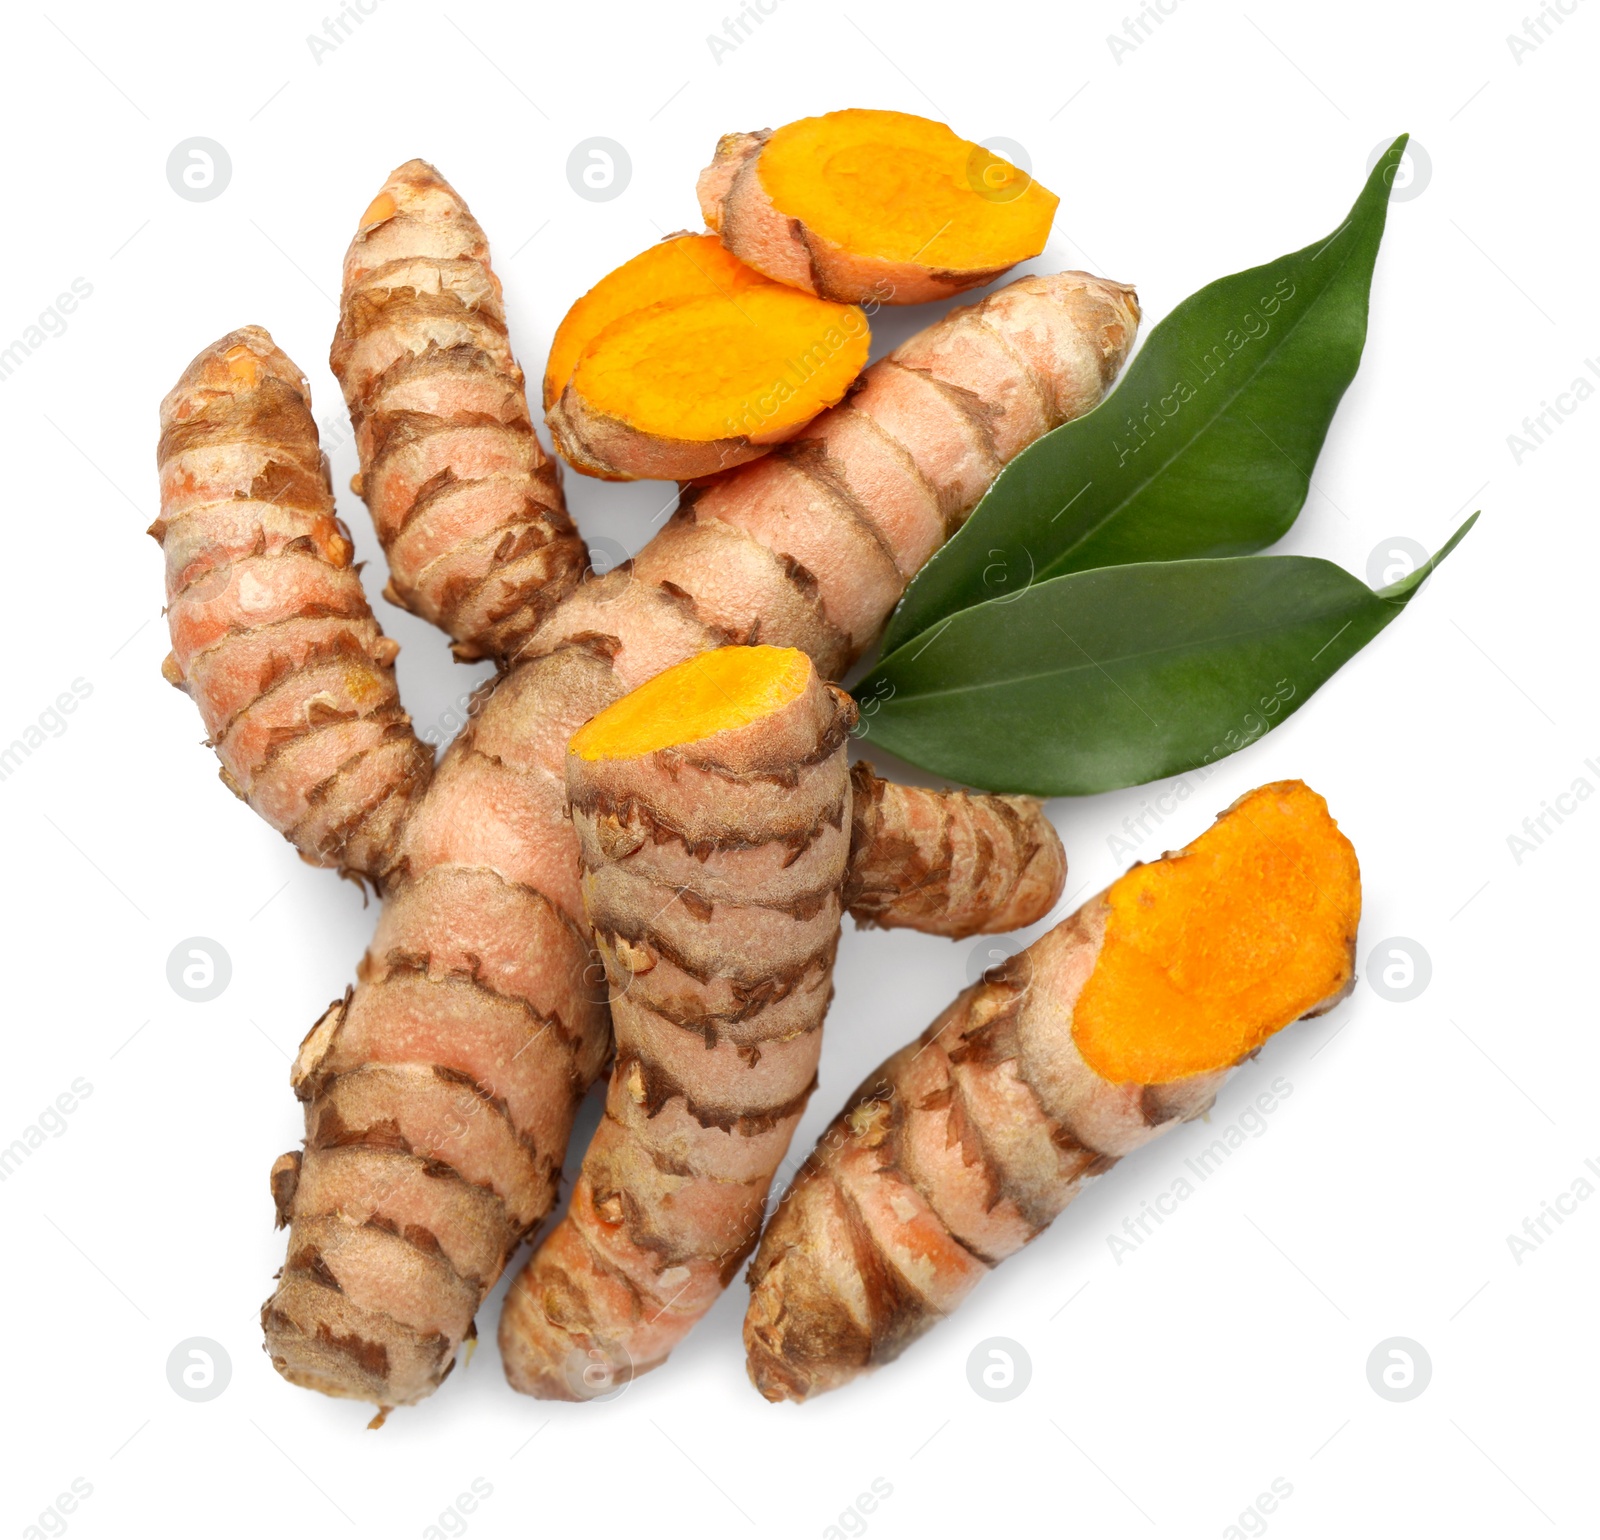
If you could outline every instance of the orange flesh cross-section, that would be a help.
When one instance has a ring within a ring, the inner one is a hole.
[[[543,404],[547,411],[560,395],[585,349],[600,331],[623,316],[648,305],[700,298],[731,297],[748,288],[770,282],[730,254],[715,235],[685,235],[662,240],[611,272],[571,306],[552,341],[543,388]]]
[[[761,646],[724,648],[699,654],[654,677],[591,719],[570,740],[570,750],[586,761],[632,759],[674,746],[696,742],[771,715],[797,699],[805,690],[812,668],[807,654],[795,649]]]
[[[715,235],[667,239],[617,268],[574,304],[554,338],[543,387],[547,411],[571,383],[591,408],[657,437],[702,442],[743,435],[758,443],[780,441],[843,396],[867,361],[871,332],[860,309],[823,300],[771,281],[729,254]]]
[[[959,271],[1005,268],[1043,250],[1059,199],[1015,166],[930,119],[895,112],[850,109],[794,122],[774,132],[762,151],[757,173],[775,208],[851,253]]]
[[[1354,849],[1337,827],[1321,797],[1297,780],[1268,785],[1252,792],[1183,852],[1129,871],[1108,890],[1110,912],[1102,951],[1076,1005],[1072,1028],[1078,1051],[1089,1066],[1112,1083],[1160,1084],[1233,1065],[1283,1027],[1332,998],[1350,981],[1360,904],[1360,877]]]

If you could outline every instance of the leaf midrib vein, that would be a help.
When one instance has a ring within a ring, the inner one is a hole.
[[[1055,569],[1095,536],[1133,500],[1142,495],[1180,459],[1193,448],[1200,436],[1225,414],[1290,340],[1315,308],[1314,300],[1283,332],[1276,347],[1265,352],[1256,366],[1244,375],[1232,393],[1223,397],[1209,416],[1202,420],[1187,440],[1180,442],[1166,458],[1158,463],[1143,482],[1138,483],[1075,541],[1060,552],[1042,571],[1041,577],[1060,575]],[[1350,259],[1354,246],[1333,269],[1316,296],[1319,300],[1333,285]]]
[[[934,689],[917,691],[914,698],[919,701],[1001,687],[1014,687],[1032,682],[1090,670],[1103,671],[1108,667],[1122,667],[1155,656],[1178,656],[1234,641],[1306,624],[1322,617],[1312,615],[1294,621],[1243,628],[1192,642],[1166,647],[1154,647],[1109,658],[1094,659],[1070,634],[1067,638],[1083,652],[1088,661],[1028,674],[1020,674]],[[1358,599],[1355,606],[1356,612],[1346,624],[1347,628],[1359,614],[1360,603]],[[884,708],[889,710],[893,703],[885,701]]]

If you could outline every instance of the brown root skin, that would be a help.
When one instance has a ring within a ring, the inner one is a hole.
[[[959,1304],[987,1271],[1039,1234],[1093,1177],[1167,1128],[1205,1113],[1232,1069],[1291,1020],[1320,1013],[1348,993],[1361,894],[1354,853],[1313,791],[1282,781],[1240,798],[1194,845],[1134,870],[982,982],[969,989],[918,1039],[885,1062],[823,1136],[775,1212],[749,1270],[752,1293],[744,1328],[749,1377],[767,1400],[806,1400],[891,1359]],[[1108,1079],[1087,1061],[1078,1041],[1085,1005],[1108,986],[1121,1038],[1092,1043],[1096,1053],[1150,1052],[1140,1030],[1167,1054],[1161,1073],[1146,1081]],[[1148,936],[1163,945],[1161,978],[1153,986],[1140,958]],[[1231,1013],[1212,1010],[1218,998],[1257,1012],[1241,1040]],[[1168,979],[1184,983],[1182,994],[1163,993]]]
[[[856,710],[842,691],[819,688],[813,671],[802,695],[780,700],[775,683],[803,654],[729,647],[667,670],[592,721],[572,739],[567,762],[569,800],[583,853],[585,908],[607,969],[618,1052],[604,1120],[586,1156],[570,1212],[511,1286],[499,1334],[512,1387],[542,1398],[586,1400],[658,1365],[719,1295],[755,1243],[768,1188],[813,1087],[845,885],[863,895],[877,921],[956,935],[1034,920],[1057,896],[1065,867],[1037,802],[889,787],[860,764],[847,780],[843,747]],[[750,722],[746,703],[759,697],[770,703]]]
[[[295,1067],[308,1139],[289,1204],[289,1263],[263,1316],[272,1361],[295,1383],[393,1408],[425,1399],[447,1374],[504,1257],[550,1212],[576,1106],[610,1052],[606,1006],[583,916],[578,830],[566,819],[565,751],[573,732],[629,690],[688,657],[732,640],[801,646],[829,678],[874,638],[910,575],[971,508],[997,466],[1041,433],[1097,403],[1131,344],[1138,314],[1129,290],[1082,275],[1026,280],[938,323],[869,371],[858,394],[814,423],[804,446],[773,473],[764,459],[718,480],[626,567],[577,585],[518,648],[385,851],[384,908],[356,987],[313,1030]],[[762,1005],[797,1013],[832,959],[821,950],[782,1000],[751,990],[716,1006],[729,1019]],[[720,1066],[739,1062],[739,1020],[710,1051],[697,1024],[670,1020],[666,1044],[685,1039]],[[784,1095],[763,1093],[740,1139],[783,1138]],[[362,249],[380,267],[415,230],[384,215]],[[775,1076],[795,1047],[764,1049],[757,1072]],[[682,904],[663,918],[685,934],[700,921]],[[709,1095],[694,1105],[712,1119],[740,1109]],[[621,1117],[642,1106],[629,1083],[615,1100]],[[848,807],[826,837],[848,845]],[[646,1103],[667,1088],[663,1079],[637,1085]],[[669,1099],[656,1114],[665,1120],[688,1103]],[[696,1121],[685,1137],[713,1137]]]
[[[167,619],[173,647],[162,675],[194,698],[222,765],[222,779],[314,864],[335,867],[381,881],[389,869],[396,833],[432,775],[432,752],[419,742],[400,703],[392,664],[399,648],[374,621],[353,562],[353,542],[337,516],[304,378],[263,329],[246,326],[201,351],[161,405],[161,514],[151,530],[166,556]]]
[[[582,591],[535,635],[530,650],[544,651],[580,634],[617,637],[614,663],[629,688],[685,654],[661,650],[655,616],[684,625],[685,609],[717,644],[794,640],[812,651],[823,674],[835,678],[873,642],[909,579],[962,522],[1004,464],[1040,435],[1097,405],[1133,344],[1140,314],[1131,288],[1079,273],[1020,279],[977,304],[953,311],[868,369],[849,399],[812,421],[802,437],[699,488],[626,573],[616,572]]]
[[[453,637],[458,659],[507,658],[585,573],[588,555],[564,508],[557,467],[544,454],[534,434],[521,372],[509,348],[499,280],[491,269],[485,235],[456,191],[429,164],[415,159],[396,169],[368,209],[346,255],[339,327],[329,360],[350,408],[361,466],[358,482],[389,562],[391,600],[432,621]]]
[[[709,477],[762,456],[773,446],[741,435],[699,442],[642,431],[620,417],[608,415],[591,405],[570,385],[546,415],[557,450],[568,464],[586,476],[614,482],[648,479],[689,481]]]
[[[1068,869],[1062,843],[1036,799],[906,787],[883,781],[862,761],[853,767],[851,866],[845,890],[846,905],[859,926],[908,927],[956,938],[1017,930],[1043,919],[1060,897]]]
[[[846,738],[856,712],[847,694],[823,683],[803,653],[764,646],[705,653],[659,675],[576,734],[567,758],[568,789],[582,848],[586,910],[606,964],[618,1052],[604,1121],[587,1154],[569,1213],[513,1283],[499,1332],[507,1374],[514,1389],[548,1398],[580,1400],[658,1365],[720,1294],[755,1241],[766,1193],[815,1082],[848,851]],[[796,817],[803,808],[813,823],[797,841]],[[686,844],[663,831],[694,828]],[[600,1385],[584,1376],[603,1365]]]
[[[904,114],[847,109],[773,130],[724,135],[696,185],[704,221],[742,261],[775,280],[837,302],[905,305],[939,300],[994,281],[1017,263],[1043,251],[1057,199],[1026,176],[977,145],[962,142],[943,125]],[[831,236],[826,213],[808,216],[796,199],[828,208],[827,186],[834,166],[843,168],[854,153],[859,159],[835,184],[840,190],[858,183],[857,208],[834,207]],[[966,245],[952,228],[960,224],[967,241],[1002,224],[1012,233],[997,247]],[[920,185],[921,168],[944,160],[943,173]],[[907,219],[916,232],[909,241],[900,240]],[[968,255],[956,256],[946,250],[952,240]],[[1022,207],[1033,216],[1019,224],[1015,217]],[[875,171],[885,179],[869,192]],[[773,158],[784,159],[784,172],[777,172]],[[949,189],[967,187],[952,200]],[[819,157],[829,169],[817,172]]]

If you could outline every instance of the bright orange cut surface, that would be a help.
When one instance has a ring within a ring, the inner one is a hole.
[[[1017,167],[932,120],[897,112],[849,109],[793,122],[775,131],[762,149],[757,168],[761,183],[776,208],[848,252],[957,272],[1001,269],[1043,251],[1059,200]]]
[[[777,442],[841,399],[867,362],[871,336],[864,316],[857,308],[833,303],[775,283],[767,282],[730,296],[685,299],[635,309],[610,324],[589,342],[572,375],[573,388],[591,407],[653,436],[701,443],[742,435],[756,442]]]
[[[680,235],[663,240],[611,272],[570,307],[552,342],[544,383],[543,405],[547,411],[560,395],[585,348],[598,332],[629,312],[660,302],[734,295],[743,289],[771,282],[731,255],[715,235]]]
[[[570,750],[586,761],[632,759],[674,746],[696,742],[772,714],[799,698],[806,688],[813,669],[808,655],[792,648],[734,646],[701,653],[655,676],[591,719],[570,739]]]
[[[1072,1028],[1078,1051],[1090,1067],[1111,1082],[1157,1084],[1230,1066],[1344,986],[1350,979],[1361,898],[1357,856],[1318,795],[1300,781],[1284,781],[1254,790],[1182,853],[1128,871],[1109,891],[1110,914],[1102,952],[1077,1004]]]

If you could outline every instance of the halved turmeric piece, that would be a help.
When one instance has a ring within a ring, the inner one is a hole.
[[[744,1329],[750,1378],[768,1400],[805,1400],[888,1361],[954,1309],[990,1269],[1034,1239],[1092,1179],[1159,1134],[1205,1114],[1231,1070],[1292,1021],[1331,1009],[1352,987],[1361,890],[1357,855],[1319,795],[1298,780],[1264,785],[1240,799],[1191,845],[1132,871],[960,996],[923,1034],[879,1066],[823,1136],[773,1213],[749,1272],[753,1292]]]
[[[871,333],[860,309],[823,300],[765,278],[730,255],[713,235],[673,236],[617,269],[573,306],[553,342],[544,388],[548,422],[560,453],[579,471],[605,479],[695,479],[741,464],[794,436],[822,411],[840,401],[866,363]]]
[[[556,404],[584,349],[605,326],[625,315],[649,305],[686,299],[725,296],[769,281],[732,255],[715,235],[680,232],[654,244],[606,276],[572,305],[556,332],[547,363],[543,387],[543,407],[547,412]]]
[[[734,255],[771,278],[830,300],[907,304],[939,299],[988,282],[1044,249],[1059,200],[1018,167],[934,121],[900,112],[849,109],[797,121],[777,130],[724,135],[696,187],[704,217]]]
[[[1322,798],[1300,781],[1269,784],[1248,795],[1186,849],[1128,871],[1105,894],[1107,915],[1101,952],[1073,1012],[1073,1038],[1086,1064],[1108,1082],[1160,1085],[1227,1068],[1255,1051],[1283,1025],[1324,1007],[1351,982],[1360,888],[1356,853],[1333,821]]]

